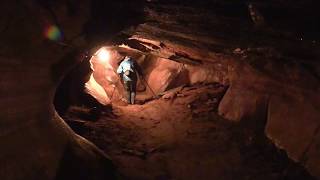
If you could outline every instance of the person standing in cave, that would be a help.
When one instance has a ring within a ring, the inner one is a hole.
[[[121,62],[117,70],[117,72],[120,77],[123,81],[124,86],[126,91],[126,96],[128,104],[135,104],[136,88],[138,78],[137,73],[141,76],[142,76],[142,72],[141,68],[136,61],[132,58],[128,56],[125,56],[125,57]]]

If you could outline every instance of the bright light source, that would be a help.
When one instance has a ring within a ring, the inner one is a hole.
[[[103,62],[108,61],[110,58],[110,52],[109,51],[105,49],[101,49],[98,53],[97,55],[100,61],[101,60]]]

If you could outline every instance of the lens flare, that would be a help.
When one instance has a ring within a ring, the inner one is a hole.
[[[62,40],[62,33],[58,27],[59,26],[53,25],[51,25],[46,28],[44,33],[46,38],[47,38],[53,41],[58,41]]]

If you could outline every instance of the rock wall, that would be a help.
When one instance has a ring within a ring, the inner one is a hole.
[[[313,175],[319,177],[320,170],[317,164],[319,160],[316,154],[320,153],[319,149],[317,145],[319,141],[320,113],[319,109],[320,105],[319,86],[319,80],[300,66],[283,66],[275,62],[270,61],[270,63],[259,70],[247,64],[239,65],[234,73],[230,76],[231,80],[230,86],[220,104],[219,109],[219,113],[226,118],[233,121],[242,122],[247,121],[254,125],[253,127],[259,130],[265,131],[266,135],[280,148],[286,150],[289,156],[296,161],[305,165]],[[269,69],[268,66],[276,66],[280,69]]]
[[[121,6],[122,1],[106,4],[101,1],[12,1],[1,1],[0,12],[0,66],[1,72],[0,83],[1,107],[0,144],[1,148],[0,153],[0,176],[2,180],[33,179],[114,179],[116,172],[111,160],[93,144],[73,132],[56,113],[53,106],[53,99],[56,89],[62,78],[73,66],[82,60],[81,55],[82,49],[98,45],[94,38],[100,35],[100,40],[105,40],[112,35],[133,22],[127,21],[120,25],[114,24],[108,20],[113,19],[109,16],[102,16],[101,11],[108,11],[108,15],[118,16],[122,18],[121,14],[130,15],[132,9],[139,10],[130,3]],[[102,27],[109,27],[109,31],[99,34]],[[107,9],[117,5],[122,7],[118,9]],[[54,27],[53,31],[45,32],[49,27]],[[100,9],[95,9],[98,5]]]

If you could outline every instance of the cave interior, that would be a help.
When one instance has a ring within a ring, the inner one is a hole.
[[[2,74],[0,84],[1,105],[0,146],[0,177],[5,180],[26,179],[68,179],[91,180],[114,179],[154,179],[159,180],[188,179],[320,179],[320,16],[318,9],[319,2],[312,0],[271,0],[267,2],[259,0],[238,0],[234,1],[212,0],[193,1],[189,0],[119,0],[115,1],[97,0],[53,0],[15,1],[4,0],[0,8],[0,60]],[[125,85],[117,73],[117,68],[126,55],[137,61],[143,73],[138,76],[136,91],[135,104],[129,104],[125,100]]]

